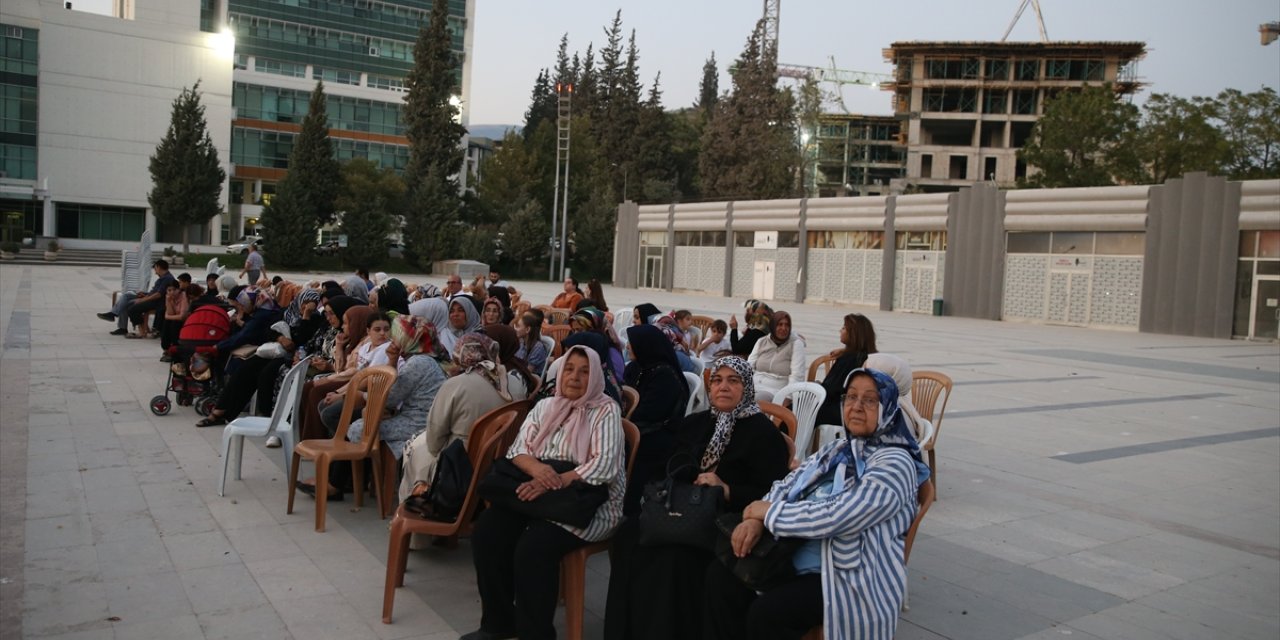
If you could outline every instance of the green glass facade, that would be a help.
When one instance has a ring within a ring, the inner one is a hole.
[[[245,166],[276,168],[287,168],[295,134],[291,133],[236,127],[232,133],[232,163]],[[335,156],[341,163],[354,158],[365,158],[401,173],[407,165],[409,156],[409,146],[339,138],[331,138]]]
[[[0,24],[0,171],[10,178],[33,180],[37,179],[38,86],[38,30]]]
[[[145,229],[145,209],[66,203],[56,203],[57,237],[69,238],[136,241]]]
[[[300,123],[308,112],[310,97],[308,92],[236,82],[233,86],[233,102],[237,107],[237,117],[278,122]],[[330,129],[367,132],[391,135],[404,135],[405,129],[401,117],[401,104],[329,95],[326,107]]]

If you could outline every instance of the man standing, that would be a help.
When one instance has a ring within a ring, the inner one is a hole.
[[[248,284],[255,287],[260,278],[267,277],[262,256],[258,251],[256,244],[250,244],[248,248],[249,253],[246,258],[244,266],[239,275],[242,276],[248,274]]]
[[[504,280],[502,280],[499,272],[495,270],[491,270],[488,276],[489,282],[489,286],[496,286],[511,289],[510,285]]]
[[[156,310],[162,307],[166,290],[174,278],[169,271],[167,262],[162,259],[153,263],[153,271],[158,278],[149,293],[140,297],[134,292],[122,292],[111,311],[97,314],[100,319],[117,322],[118,328],[109,334],[114,335],[128,335],[127,324],[130,320],[139,330],[138,337],[146,337],[149,331],[143,325],[143,317],[147,312]]]

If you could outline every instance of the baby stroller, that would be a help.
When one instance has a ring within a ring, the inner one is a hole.
[[[172,407],[169,394],[174,393],[178,404],[184,406],[194,405],[196,412],[202,416],[208,415],[213,408],[222,385],[215,345],[230,335],[231,329],[230,321],[226,311],[217,305],[204,305],[192,311],[180,330],[178,344],[170,347],[168,354],[172,358],[164,394],[154,396],[150,402],[150,410],[156,415],[167,415]]]

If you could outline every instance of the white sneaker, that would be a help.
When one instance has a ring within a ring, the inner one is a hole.
[[[282,440],[277,436],[271,436],[267,438],[265,447],[270,448],[280,448],[282,445]]]

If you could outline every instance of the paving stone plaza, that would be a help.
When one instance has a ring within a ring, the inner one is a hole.
[[[1095,640],[1274,640],[1280,633],[1280,346],[1274,343],[1219,340],[926,316],[828,305],[776,303],[773,308],[790,311],[812,358],[837,346],[840,318],[853,309],[869,315],[877,329],[880,350],[905,356],[915,369],[947,372],[956,382],[938,442],[938,500],[924,519],[910,559],[910,609],[902,615],[897,638],[916,640]],[[313,532],[313,501],[300,495],[294,515],[285,515],[286,483],[282,454],[251,440],[245,449],[243,481],[228,481],[226,497],[217,497],[221,428],[198,429],[190,406],[157,418],[145,406],[165,385],[157,342],[117,338],[94,313],[107,310],[119,271],[54,265],[4,265],[0,278],[0,638],[130,639],[241,638],[452,638],[478,627],[480,610],[469,544],[412,552],[405,587],[397,592],[394,625],[380,623],[388,528],[370,501],[358,512],[350,499],[330,506],[326,533]],[[724,318],[740,309],[740,299],[605,288],[613,309],[645,302]],[[585,638],[600,638],[608,571],[606,555],[589,562]],[[530,301],[545,303],[560,289],[559,283],[514,283]]]

